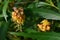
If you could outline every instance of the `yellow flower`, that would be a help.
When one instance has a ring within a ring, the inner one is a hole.
[[[12,19],[15,23],[17,19],[17,14],[14,12],[12,12]]]
[[[24,11],[23,13],[23,8],[18,8],[14,7],[13,9],[15,10],[12,12],[12,19],[14,23],[16,23],[15,29],[16,28],[17,28],[16,31],[20,30],[21,32],[22,30],[22,26],[24,22],[25,18]]]
[[[44,31],[45,33],[46,29],[42,24],[38,24],[37,27],[38,25],[39,30]]]
[[[37,25],[39,29],[40,30],[46,32],[44,31],[49,31],[50,29],[50,21],[49,23],[47,19],[45,19],[41,22],[39,23],[42,23]]]
[[[23,10],[23,8],[18,8],[18,10],[15,6],[13,9],[14,9],[14,12],[12,12],[12,20],[17,23],[19,24],[23,24],[24,20],[25,20],[25,16]]]
[[[44,23],[42,24],[44,25],[47,26],[45,25],[50,25],[50,22],[46,19],[45,19],[40,23]]]
[[[47,26],[46,30],[49,31],[50,30],[50,26]]]

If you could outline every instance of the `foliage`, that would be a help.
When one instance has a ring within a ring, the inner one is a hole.
[[[24,0],[26,1],[22,0],[1,0],[0,3],[0,40],[30,40],[28,39],[33,40],[60,40],[60,34],[59,36],[60,32],[60,0]],[[37,27],[37,24],[41,25],[43,25],[39,27],[42,27],[44,29],[43,27],[45,27],[46,28],[48,26],[50,27],[49,31],[43,31]],[[45,23],[41,23],[43,19],[44,20],[45,19],[49,21],[47,23],[44,22]],[[12,16],[12,11],[14,13]],[[51,24],[49,25],[46,24],[49,23]],[[23,25],[21,25],[22,22]],[[18,29],[18,31],[16,31],[17,29]],[[21,31],[19,31],[19,30],[23,30]],[[13,15],[13,20],[12,18]],[[16,15],[15,14],[16,12]],[[16,17],[16,20],[15,18]],[[16,21],[13,21],[14,20]]]

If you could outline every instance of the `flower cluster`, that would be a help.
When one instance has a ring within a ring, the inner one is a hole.
[[[24,12],[22,7],[16,8],[17,7],[13,7],[14,11],[12,13],[12,19],[14,23],[16,23],[15,29],[16,28],[17,28],[16,31],[20,30],[21,32],[22,30],[22,26],[24,23],[25,17]]]
[[[20,7],[17,9],[16,7],[12,8],[15,10],[12,12],[12,18],[13,22],[17,23],[21,25],[23,25],[25,17],[23,10],[23,9],[24,8]]]
[[[45,19],[41,22],[39,23],[41,24],[37,24],[37,25],[39,29],[40,30],[45,32],[50,30],[50,22],[46,19]]]

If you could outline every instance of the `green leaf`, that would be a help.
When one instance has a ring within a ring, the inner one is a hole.
[[[17,2],[21,2],[23,0],[17,0]]]
[[[50,32],[42,32],[38,33],[40,32],[34,33],[30,33],[18,32],[9,32],[10,34],[20,36],[29,37],[33,39],[40,40],[60,40],[60,33]]]
[[[8,30],[9,24],[8,22],[2,22],[0,29],[0,40],[5,40],[6,39],[6,35]]]
[[[9,0],[9,2],[13,2],[15,0]]]
[[[35,8],[36,7],[36,3],[32,2],[34,3],[31,3],[30,6],[29,4],[27,8]]]
[[[34,8],[30,9],[32,10],[34,14],[38,14],[38,15],[43,17],[43,18],[55,20],[60,20],[60,14],[52,10],[44,8]]]
[[[58,0],[57,1],[57,6],[60,10],[60,1]]]
[[[6,12],[8,5],[9,1],[8,0],[4,0],[4,4],[3,8],[2,12],[3,10],[3,15],[7,23],[7,16],[8,16]]]
[[[46,5],[50,6],[51,5],[45,2],[39,2],[35,4],[37,5],[35,6],[39,7],[44,6],[48,6]]]
[[[0,17],[4,17],[1,13],[0,16]]]
[[[27,33],[36,33],[37,31],[29,28],[25,30]]]
[[[52,2],[52,0],[45,0],[48,2]]]
[[[0,0],[0,4],[2,1],[3,0]]]
[[[39,2],[39,0],[35,0],[35,2]]]

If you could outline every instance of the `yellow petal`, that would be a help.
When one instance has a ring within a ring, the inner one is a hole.
[[[44,25],[50,25],[50,21],[49,23],[47,19],[44,19],[41,23]]]
[[[49,31],[50,30],[50,26],[47,26],[46,30]]]

